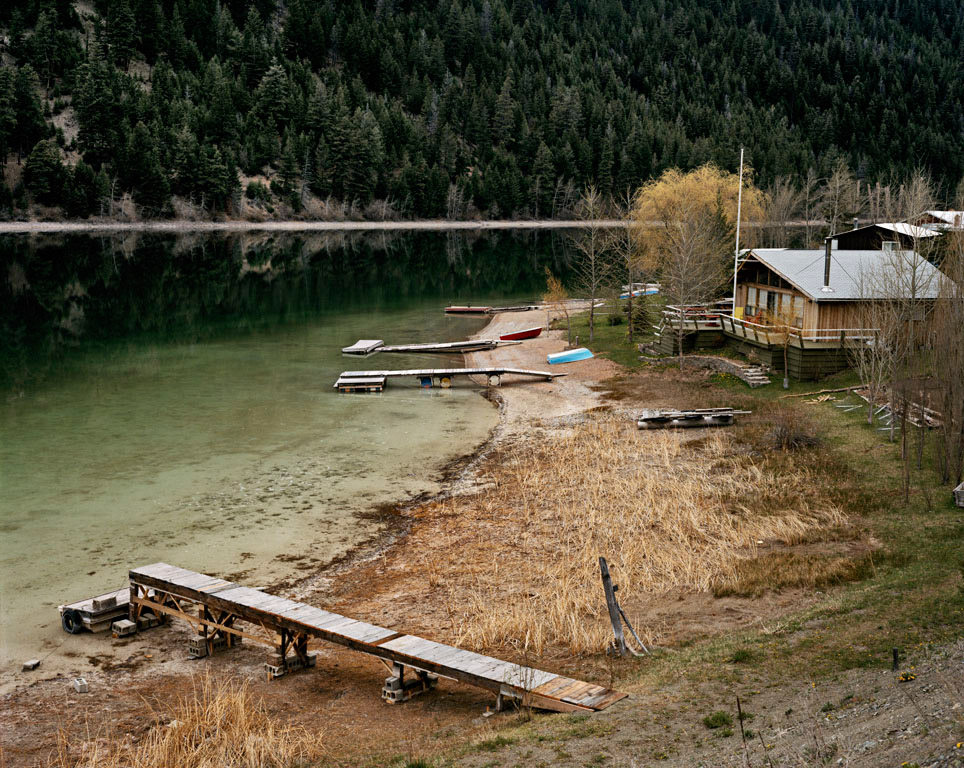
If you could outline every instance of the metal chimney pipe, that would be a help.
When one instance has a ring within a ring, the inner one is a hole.
[[[825,240],[824,281],[824,288],[825,290],[829,289],[830,281],[831,252],[832,242],[828,236]]]
[[[855,230],[859,228],[859,219],[855,216],[852,221],[853,225],[853,229]]]

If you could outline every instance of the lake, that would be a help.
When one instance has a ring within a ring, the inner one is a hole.
[[[342,369],[461,366],[461,357],[380,354],[366,360],[341,356],[340,349],[363,337],[397,343],[461,339],[482,329],[485,319],[444,316],[444,305],[536,298],[544,288],[546,267],[565,275],[569,256],[564,233],[523,231],[508,233],[348,233],[14,236],[0,237],[0,552],[0,675],[8,678],[24,659],[52,652],[65,640],[55,606],[124,585],[128,567],[161,560],[263,586],[315,569],[385,531],[385,519],[368,513],[378,506],[436,490],[442,466],[480,446],[497,422],[497,410],[465,381],[448,390],[420,390],[414,381],[394,381],[382,395],[341,395],[331,388]]]

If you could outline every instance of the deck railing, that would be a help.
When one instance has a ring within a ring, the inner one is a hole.
[[[730,312],[730,301],[712,305],[697,305],[684,307],[669,305],[664,308],[662,327],[677,330],[682,319],[684,331],[720,330],[730,336],[749,340],[768,345],[781,346],[785,344],[802,347],[809,343],[844,347],[852,344],[872,342],[880,332],[875,328],[841,328],[823,329],[768,325],[734,317]]]
[[[783,346],[788,335],[790,344],[801,347],[806,343],[836,344],[844,347],[849,343],[865,343],[875,339],[879,333],[878,329],[866,328],[822,329],[767,325],[733,317],[729,315],[725,315],[720,318],[723,331],[729,335],[769,344]]]

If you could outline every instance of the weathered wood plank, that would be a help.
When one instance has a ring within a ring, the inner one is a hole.
[[[145,588],[158,590],[205,606],[213,612],[218,612],[274,630],[303,633],[384,659],[462,682],[497,693],[510,692],[533,706],[561,711],[590,711],[621,699],[624,695],[593,684],[569,679],[552,673],[504,661],[416,636],[409,635],[248,588],[221,579],[159,563],[130,571],[131,581]],[[168,606],[166,612],[196,624],[202,623],[251,637],[247,634],[210,621],[203,622],[189,612],[177,610]],[[256,638],[260,642],[272,642],[265,638]]]

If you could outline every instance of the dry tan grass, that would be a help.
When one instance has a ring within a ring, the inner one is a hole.
[[[451,513],[488,523],[496,560],[487,568],[458,565],[458,551],[451,553],[454,565],[438,564],[437,582],[461,611],[455,622],[461,642],[478,648],[511,647],[540,655],[551,645],[563,644],[571,654],[588,654],[604,650],[611,634],[601,593],[597,557],[607,556],[623,595],[657,594],[678,587],[706,590],[734,576],[741,560],[754,557],[758,540],[791,544],[814,540],[847,524],[844,514],[824,496],[808,470],[785,462],[779,472],[737,446],[732,432],[717,431],[696,442],[690,433],[640,433],[624,419],[598,416],[537,446],[519,446],[493,462],[487,490],[470,499],[450,500]]]
[[[196,679],[192,691],[181,698],[171,712],[156,718],[156,723],[139,744],[111,736],[80,741],[61,734],[58,752],[51,764],[56,768],[282,768],[314,762],[326,756],[323,734],[309,732],[303,728],[280,724],[271,717],[261,701],[254,699],[246,683],[204,676]]]
[[[791,552],[767,553],[761,557],[739,561],[729,574],[724,575],[713,584],[713,594],[718,597],[733,595],[742,596],[757,596],[771,589],[791,587],[800,587],[815,589],[858,579],[872,571],[873,567],[872,552],[865,552],[857,556],[825,554],[802,554]]]

